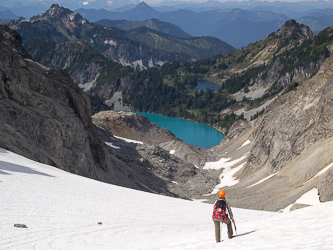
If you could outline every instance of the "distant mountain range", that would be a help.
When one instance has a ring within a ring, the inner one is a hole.
[[[8,9],[3,11],[0,10],[0,23],[5,23],[9,22],[9,21],[14,19],[15,20],[19,18],[19,17],[14,14],[13,12]]]
[[[318,10],[303,8],[303,12],[296,13],[292,6],[288,5],[291,9],[287,10],[281,6],[270,10],[267,5],[259,6],[252,9],[242,9],[238,8],[226,9],[220,9],[204,8],[200,11],[196,11],[187,9],[178,9],[165,12],[161,12],[149,6],[143,1],[134,8],[120,12],[113,11],[79,8],[81,9],[75,10],[90,21],[96,22],[102,19],[114,20],[145,21],[155,19],[174,24],[178,26],[187,33],[193,36],[211,36],[216,37],[230,44],[236,48],[244,47],[253,42],[266,38],[269,34],[278,30],[284,22],[290,19],[290,16],[299,18],[296,20],[307,25],[317,33],[324,28],[333,25],[332,19],[329,15],[333,16],[333,9]],[[117,25],[113,23],[112,25],[121,28],[128,29],[129,21],[126,25],[118,23]],[[212,6],[213,3],[221,7],[217,2],[209,1],[206,6]],[[303,14],[308,16],[302,19]]]
[[[119,20],[115,20],[103,19],[96,22],[98,24],[110,27],[115,27],[124,30],[128,31],[137,28],[142,27],[146,27],[152,30],[158,31],[171,36],[181,38],[191,38],[192,36],[183,31],[181,28],[173,24],[165,22],[163,22],[157,19],[152,19],[144,21],[139,21]]]
[[[260,11],[254,12],[240,9],[218,10],[211,10],[198,12],[182,9],[176,11],[166,12],[159,12],[149,6],[143,1],[133,9],[121,12],[113,12],[104,10],[86,9],[81,8],[76,11],[91,22],[95,22],[101,19],[118,20],[144,21],[151,19],[158,19],[165,22],[172,23],[178,26],[187,33],[193,36],[214,36],[238,48],[245,46],[254,41],[263,39],[272,32],[277,30],[288,18],[287,16],[266,11]]]
[[[46,6],[50,6],[56,2],[58,4],[66,6],[66,7],[79,8],[83,6],[88,6],[86,7],[100,9],[102,8],[109,9],[123,8],[128,5],[130,6],[134,6],[140,3],[140,1],[138,0],[111,0],[113,1],[105,0],[60,0],[56,1],[52,0],[25,0],[17,1],[5,0],[1,0],[0,5],[7,8],[14,8],[19,9],[24,6],[39,6],[41,7]]]
[[[160,12],[171,11],[182,9],[192,10],[197,12],[215,9],[232,9],[237,8],[251,10],[266,10],[273,11],[277,13],[282,13],[294,18],[297,13],[318,9],[332,8],[333,6],[332,1],[302,1],[294,2],[274,1],[276,2],[268,1],[230,1],[210,0],[198,2],[192,1],[175,1],[173,0],[169,1],[160,1],[156,3],[151,3],[150,5]],[[23,0],[19,1],[5,0],[0,0],[0,6],[7,8],[14,8],[18,9],[29,6],[50,6],[56,2],[58,4],[68,8],[76,9],[81,7],[88,8],[112,10],[121,11],[132,8],[143,1],[140,0],[82,0],[56,0],[58,1],[50,0]]]
[[[324,1],[308,2],[273,2],[251,1],[238,2],[232,1],[228,2],[208,1],[201,3],[174,1],[167,1],[149,6],[144,2],[139,2],[138,0],[116,1],[107,1],[101,0],[80,2],[75,0],[67,1],[58,0],[57,3],[65,7],[76,11],[91,22],[96,22],[102,19],[108,19],[114,21],[120,20],[145,22],[153,19],[157,19],[164,22],[176,25],[182,29],[185,33],[191,36],[212,36],[226,42],[236,48],[244,47],[251,43],[264,39],[271,33],[277,31],[286,20],[293,19],[309,26],[315,34],[326,27],[333,26],[333,3]],[[21,16],[28,18],[46,11],[52,3],[52,1],[38,1],[40,2],[28,1],[14,4],[12,1],[2,0],[0,3],[0,22],[6,23],[10,19],[17,19]],[[140,23],[130,24],[127,21],[126,25],[119,23],[105,24],[127,30],[132,26],[142,25],[147,27],[147,24]],[[13,15],[9,17],[5,10],[11,11]]]

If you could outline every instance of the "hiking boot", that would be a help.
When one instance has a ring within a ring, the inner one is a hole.
[[[231,239],[235,236],[233,236],[231,234],[231,237],[229,234],[228,238]]]

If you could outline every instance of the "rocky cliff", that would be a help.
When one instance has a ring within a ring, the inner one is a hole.
[[[89,99],[83,94],[82,90],[75,86],[66,72],[59,70],[50,70],[34,62],[25,51],[20,43],[18,34],[12,36],[13,31],[9,30],[6,26],[1,26],[1,34],[0,85],[1,109],[1,147],[16,152],[33,159],[82,175],[97,178],[99,170],[107,171],[109,167],[106,162],[107,158],[105,148],[97,138],[97,131],[93,126],[90,116]]]
[[[331,168],[326,174],[314,179],[312,179],[318,172],[330,164],[333,160],[332,142],[333,130],[332,124],[333,110],[332,66],[333,58],[331,56],[324,62],[315,76],[306,81],[296,90],[282,96],[272,103],[261,118],[254,124],[255,128],[252,136],[254,141],[248,163],[243,173],[244,176],[255,175],[265,172],[267,174],[278,173],[275,177],[277,179],[282,175],[291,179],[284,185],[292,190],[296,188],[306,189],[315,186],[319,189],[319,194],[322,201],[326,201],[332,198],[333,191],[326,188],[329,184],[329,175]]]
[[[332,166],[333,160],[333,127],[332,123],[333,113],[333,57],[329,56],[322,64],[317,72],[312,77],[301,82],[297,89],[280,96],[267,107],[263,115],[256,120],[251,122],[244,121],[235,123],[226,139],[223,143],[214,149],[216,153],[232,160],[236,160],[245,155],[247,159],[242,161],[245,165],[233,176],[240,181],[236,186],[224,187],[229,195],[229,200],[234,206],[276,211],[284,208],[293,203],[305,193],[313,188],[317,188],[320,201],[331,201],[333,197],[332,180],[333,170]],[[239,152],[242,144],[247,139],[250,143]],[[332,44],[327,48],[332,54]],[[236,163],[233,168],[241,164]]]
[[[33,61],[21,45],[19,35],[5,26],[1,26],[0,34],[1,42],[0,74],[1,134],[0,145],[4,148],[41,162],[78,174],[98,179],[105,180],[104,172],[111,174],[113,167],[112,161],[109,157],[103,142],[99,139],[97,129],[93,126],[90,114],[90,101],[80,88],[74,85],[73,81],[65,71],[59,70],[51,70]]]

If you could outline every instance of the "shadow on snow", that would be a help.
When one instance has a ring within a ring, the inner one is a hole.
[[[0,161],[0,174],[5,175],[11,175],[11,174],[7,172],[17,172],[21,173],[34,174],[50,177],[55,177],[38,171],[34,170],[31,168],[16,164],[8,163],[9,162]],[[5,170],[6,172],[4,172]],[[4,171],[1,171],[2,170]]]

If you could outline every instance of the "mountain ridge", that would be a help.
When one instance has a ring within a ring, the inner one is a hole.
[[[100,24],[106,26],[116,27],[120,29],[126,30],[130,30],[144,26],[150,29],[162,32],[163,33],[172,36],[182,38],[188,38],[193,37],[183,31],[182,29],[177,26],[170,23],[166,23],[154,18],[144,21],[135,21],[119,20],[115,20],[103,19],[96,22],[98,24]]]
[[[12,24],[12,27],[20,31],[24,41],[37,37],[40,37],[58,42],[63,42],[67,40],[79,40],[84,42],[103,55],[110,60],[116,61],[126,65],[131,65],[134,67],[146,68],[166,62],[171,62],[176,60],[182,62],[196,60],[202,58],[203,53],[196,53],[196,49],[201,49],[206,52],[206,56],[222,53],[227,53],[235,49],[221,40],[215,39],[216,46],[212,50],[208,47],[199,48],[187,46],[185,39],[176,39],[172,37],[165,39],[173,45],[166,46],[162,49],[155,49],[155,44],[147,46],[147,43],[151,41],[150,37],[144,38],[144,41],[138,41],[126,31],[111,27],[107,27],[90,23],[79,14],[54,3],[48,11],[30,19],[20,20]],[[172,49],[178,47],[191,52],[183,53]],[[156,31],[150,30],[151,34],[155,32],[154,36],[159,36]]]

